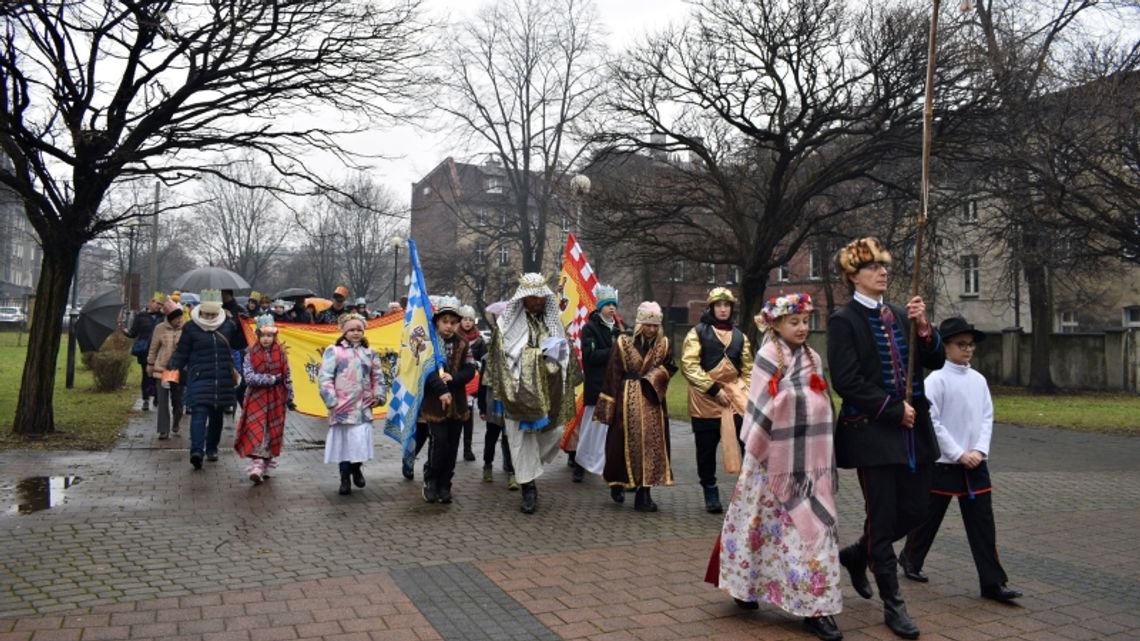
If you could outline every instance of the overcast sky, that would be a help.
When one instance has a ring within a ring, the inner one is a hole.
[[[400,202],[407,203],[410,198],[411,184],[421,178],[447,156],[467,159],[471,152],[442,137],[408,126],[375,131],[371,136],[359,138],[359,148],[381,152],[387,156],[400,155],[388,160],[374,161],[375,177],[394,192]],[[596,5],[602,22],[608,32],[608,45],[615,51],[623,49],[647,31],[666,26],[669,22],[682,20],[690,8],[682,0],[596,0]],[[427,7],[432,14],[447,15],[456,20],[474,13],[484,2],[471,0],[426,0]]]

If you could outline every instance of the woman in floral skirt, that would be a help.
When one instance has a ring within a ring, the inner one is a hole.
[[[833,449],[833,412],[825,381],[820,377],[820,356],[806,344],[812,302],[808,294],[792,294],[769,300],[755,320],[765,334],[752,371],[749,410],[740,433],[746,449],[742,469],[706,574],[706,580],[730,594],[741,608],[754,609],[763,600],[803,619],[804,627],[824,641],[835,641],[843,637],[832,616],[842,611],[838,557],[836,508],[834,498],[837,481]]]

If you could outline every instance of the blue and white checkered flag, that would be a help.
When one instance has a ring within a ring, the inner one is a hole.
[[[398,360],[398,373],[392,387],[384,433],[401,444],[405,462],[409,464],[414,457],[414,437],[419,410],[422,403],[427,375],[445,364],[431,317],[433,312],[426,288],[415,242],[409,238],[408,242],[412,273]]]

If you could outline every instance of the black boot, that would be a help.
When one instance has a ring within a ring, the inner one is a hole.
[[[704,495],[705,507],[707,513],[716,514],[722,513],[723,508],[720,502],[718,486],[702,486]]]
[[[537,509],[537,489],[534,482],[532,481],[521,485],[522,495],[521,511],[526,514],[533,514]]]
[[[620,504],[624,502],[624,498],[625,494],[624,489],[620,486],[611,486],[610,490],[611,498],[614,502]]]
[[[433,479],[426,479],[423,484],[422,489],[422,496],[426,503],[435,503],[439,498],[436,481]]]
[[[803,620],[803,627],[823,641],[841,641],[843,636],[834,620],[832,616],[822,616],[820,617],[805,617]]]
[[[347,462],[342,462],[339,464],[340,478],[340,485],[338,490],[338,494],[343,495],[347,495],[351,494],[351,486],[350,482],[351,474],[351,465]]]
[[[575,463],[572,469],[572,482],[580,483],[584,480],[585,468]]]
[[[362,463],[351,463],[351,474],[353,482],[357,488],[365,488],[366,482],[361,470]]]
[[[437,494],[439,503],[444,504],[450,504],[452,501],[451,487],[449,483],[446,487],[442,485],[438,486]]]
[[[853,587],[862,598],[868,599],[872,598],[873,594],[869,581],[866,576],[867,560],[864,554],[864,549],[858,542],[839,551],[839,561],[848,571]]]
[[[888,574],[876,574],[875,578],[884,607],[884,621],[888,628],[898,636],[907,639],[917,639],[920,633],[919,629],[910,619],[899,590],[897,575],[893,572]]]
[[[635,499],[635,503],[634,510],[642,512],[657,512],[658,508],[656,504],[652,500],[649,487],[641,487],[636,490]]]

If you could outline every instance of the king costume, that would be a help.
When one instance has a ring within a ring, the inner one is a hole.
[[[488,310],[499,315],[493,328],[487,372],[495,397],[501,400],[504,410],[504,421],[516,477],[522,488],[522,512],[530,514],[537,510],[537,492],[535,481],[543,472],[543,464],[551,461],[558,453],[564,425],[575,413],[574,387],[582,380],[577,359],[573,357],[560,317],[558,301],[540,273],[523,274],[514,296],[504,304],[495,304]],[[527,309],[527,298],[533,306]]]

